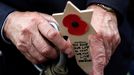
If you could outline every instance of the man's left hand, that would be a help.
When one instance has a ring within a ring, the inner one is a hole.
[[[104,68],[107,64],[109,61],[111,56],[119,44],[121,39],[120,40],[120,36],[118,30],[117,19],[115,14],[111,12],[109,12],[100,7],[96,5],[92,5],[87,8],[89,9],[93,9],[93,14],[91,22],[91,24],[95,30],[96,32],[96,34],[92,35],[89,36],[90,54],[91,52],[92,62],[93,62],[92,73],[89,74],[91,75],[104,75]]]

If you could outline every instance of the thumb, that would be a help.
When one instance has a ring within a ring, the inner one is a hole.
[[[89,38],[90,51],[92,59],[93,66],[92,67],[92,71],[90,75],[103,75],[104,65],[105,67],[106,61],[105,48],[103,42],[103,40],[101,36],[97,34],[93,35],[90,35]]]

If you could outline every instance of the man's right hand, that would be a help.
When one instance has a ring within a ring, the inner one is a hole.
[[[52,22],[56,22],[52,16],[45,14],[37,12],[20,12],[16,11],[12,13],[7,17],[7,20],[4,27],[4,32],[7,38],[10,39],[17,48],[27,59],[33,63],[40,63],[49,59],[53,59],[57,57],[57,53],[55,48],[49,44],[52,43],[60,50],[68,55],[68,57],[72,57],[73,55],[72,47],[70,42],[63,39],[58,31],[57,31],[51,26],[49,22],[52,21]],[[48,40],[50,41],[49,43]]]

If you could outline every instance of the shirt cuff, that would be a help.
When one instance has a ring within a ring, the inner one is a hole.
[[[88,0],[87,3],[87,5],[90,5],[95,3],[99,3],[107,6],[113,9],[118,12],[122,15],[124,15],[126,10],[127,10],[128,2],[127,0],[121,1],[123,0]]]
[[[5,20],[2,26],[1,31],[1,36],[3,41],[8,44],[12,44],[11,43],[4,35],[4,27],[6,22],[9,15],[8,15]]]
[[[10,13],[14,12],[16,9],[11,7],[6,4],[2,2],[0,2],[0,43],[5,44],[3,43],[9,43],[9,41],[8,40],[4,35],[4,31],[3,31],[5,23],[6,23],[7,17]],[[11,42],[10,41],[10,43],[11,43]],[[8,42],[7,42],[7,41],[8,41]]]

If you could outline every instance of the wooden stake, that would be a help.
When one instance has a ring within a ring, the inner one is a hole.
[[[91,25],[91,20],[93,11],[91,10],[81,10],[81,11],[74,5],[69,1],[68,1],[63,13],[57,13],[53,14],[53,16],[57,21],[59,24],[59,29],[62,36],[68,36],[71,41],[72,44],[74,49],[73,48],[75,55],[75,56],[77,63],[82,70],[88,74],[90,71],[92,67],[91,58],[89,48],[90,50],[89,46],[90,47],[88,43],[88,37],[90,34],[94,34],[96,33],[92,26]]]

